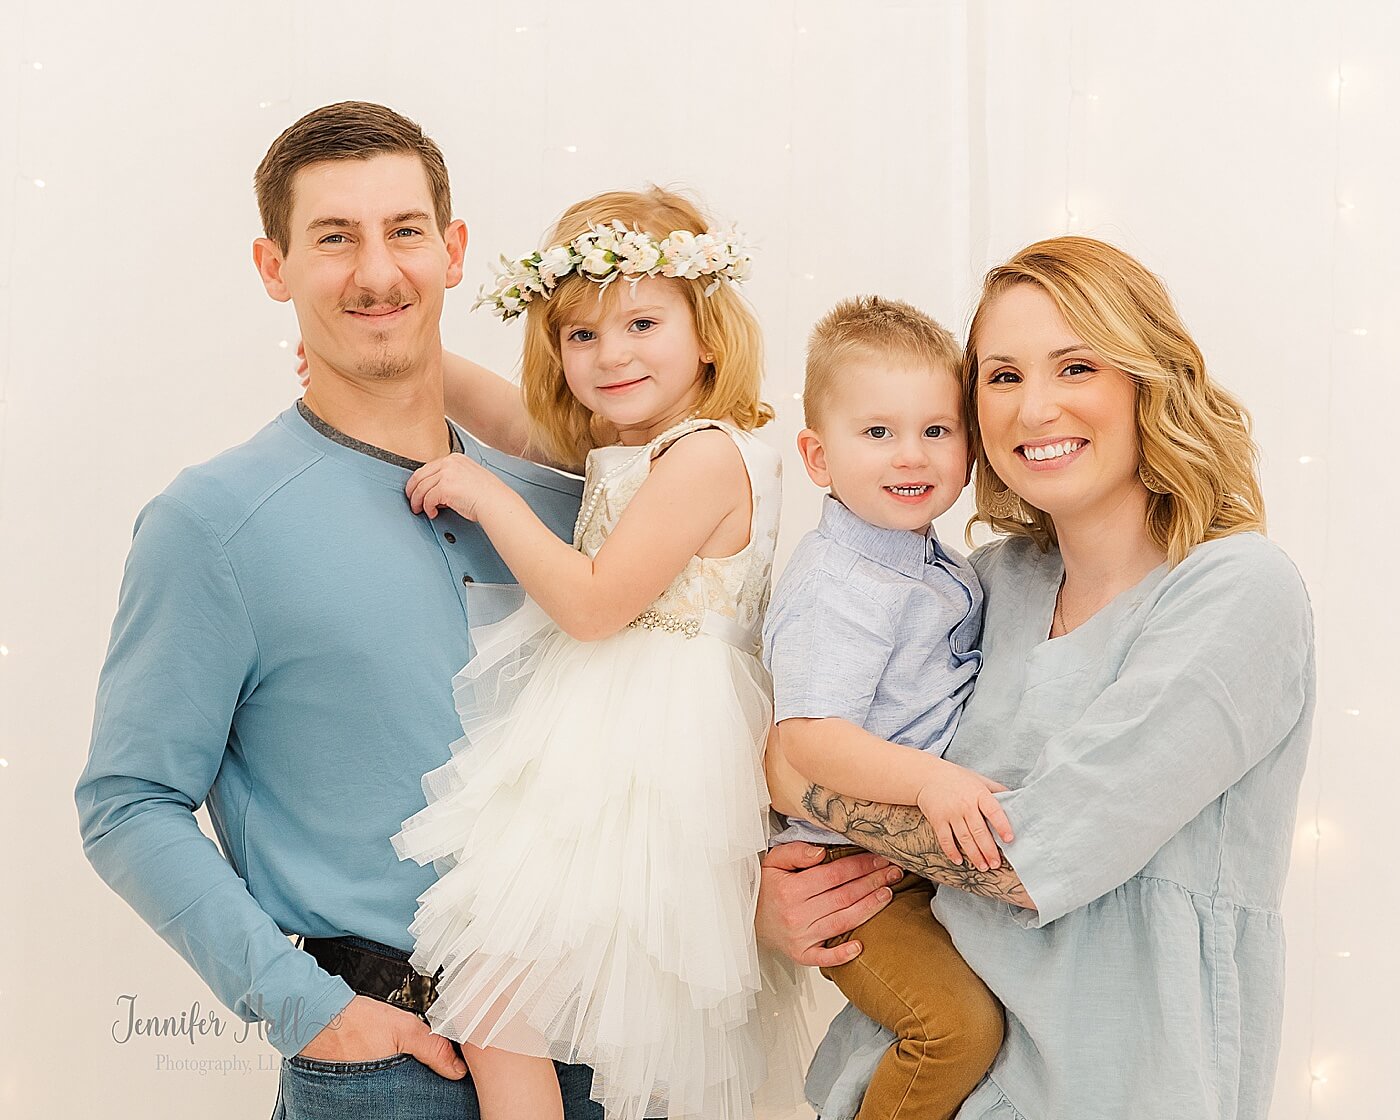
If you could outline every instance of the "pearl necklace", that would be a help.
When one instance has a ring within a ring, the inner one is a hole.
[[[574,538],[581,544],[583,531],[590,524],[594,512],[611,482],[630,468],[644,455],[648,455],[653,447],[686,428],[713,425],[716,421],[687,418],[654,438],[605,474],[595,483],[586,500],[581,506],[574,528]]]

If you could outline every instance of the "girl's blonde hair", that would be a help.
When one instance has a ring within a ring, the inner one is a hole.
[[[571,394],[564,377],[559,338],[560,325],[574,318],[585,302],[600,299],[598,284],[573,273],[562,280],[548,300],[534,300],[526,310],[521,382],[525,405],[532,424],[532,443],[561,466],[580,467],[588,451],[607,441],[607,429]],[[759,398],[762,369],[761,335],[754,313],[729,282],[723,283],[709,297],[703,294],[714,278],[703,277],[693,280],[676,278],[692,311],[702,352],[714,356],[702,369],[702,386],[697,406],[700,416],[728,418],[747,431],[773,420],[773,410]],[[567,243],[597,224],[619,221],[659,240],[680,229],[701,235],[710,229],[696,204],[680,194],[654,186],[642,191],[605,192],[567,208],[549,233],[546,246]],[[614,299],[625,279],[618,279],[600,294],[603,300]]]
[[[1052,299],[1078,339],[1131,379],[1136,387],[1136,423],[1142,462],[1149,478],[1154,474],[1168,493],[1150,492],[1147,529],[1175,566],[1199,543],[1243,531],[1265,531],[1264,505],[1257,475],[1258,450],[1251,437],[1251,417],[1238,399],[1208,378],[1204,358],[1180,319],[1162,282],[1131,256],[1101,241],[1068,235],[1032,244],[987,274],[969,332],[963,367],[964,389],[976,466],[975,496],[978,510],[967,528],[980,521],[1001,533],[1032,537],[1044,551],[1057,540],[1051,517],[1012,495],[989,463],[977,424],[978,334],[990,302],[1013,285],[1034,284]]]

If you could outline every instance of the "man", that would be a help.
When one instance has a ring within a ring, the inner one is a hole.
[[[414,123],[381,106],[352,102],[318,108],[277,138],[256,173],[265,236],[254,243],[254,263],[271,298],[294,303],[312,379],[304,398],[245,443],[182,473],[138,518],[98,694],[90,757],[76,789],[85,852],[96,869],[242,1019],[263,1021],[283,1060],[276,1117],[475,1118],[477,1102],[458,1049],[425,1025],[433,984],[407,965],[416,900],[435,872],[397,861],[388,838],[424,803],[420,778],[446,761],[460,730],[451,697],[451,677],[469,658],[464,585],[513,579],[477,526],[445,511],[433,521],[412,514],[403,488],[414,468],[453,449],[475,457],[520,493],[561,537],[568,537],[579,502],[578,482],[476,445],[445,421],[439,322],[445,290],[461,280],[467,229],[452,217],[447,173],[439,149]],[[560,1066],[561,1087],[570,1119],[602,1116],[588,1096],[590,1070]],[[206,800],[223,855],[200,831],[192,814]]]

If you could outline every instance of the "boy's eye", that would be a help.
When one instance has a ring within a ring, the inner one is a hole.
[[[947,429],[939,425],[932,425],[925,429],[925,436],[931,438],[937,439],[946,434]]]
[[[877,425],[866,429],[866,434],[877,440],[885,438],[889,433],[888,427]]]
[[[644,332],[651,329],[656,325],[654,320],[644,318],[633,321],[632,327],[640,332]]]
[[[568,340],[574,342],[584,342],[591,341],[595,333],[585,327],[572,331],[568,336]]]

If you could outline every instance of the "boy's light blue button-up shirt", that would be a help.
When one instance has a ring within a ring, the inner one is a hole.
[[[1281,1035],[1284,949],[1281,903],[1315,700],[1313,626],[1306,590],[1288,556],[1257,533],[1240,533],[1199,545],[1175,568],[1160,567],[1069,634],[1047,641],[1062,569],[1058,552],[1040,553],[1027,538],[1008,538],[973,554],[986,594],[982,673],[947,758],[1011,787],[999,796],[1017,836],[1004,850],[1039,910],[1030,911],[947,887],[936,892],[934,911],[962,955],[1006,1007],[1006,1037],[996,1063],[957,1114],[958,1120],[1121,1120],[1264,1120],[1268,1112]],[[848,1005],[823,1041],[807,1081],[824,1120],[849,1120],[892,1036]]]
[[[775,721],[793,718],[843,718],[886,740],[941,754],[952,737],[982,658],[976,647],[980,629],[982,594],[977,577],[968,562],[938,542],[931,527],[927,535],[872,526],[828,495],[818,527],[802,537],[775,588],[764,625],[764,660],[773,677]],[[771,842],[849,843],[844,837],[790,817],[787,828]]]
[[[350,1000],[351,990],[287,940],[287,932],[317,937],[356,935],[411,951],[408,929],[418,895],[434,881],[434,869],[398,860],[388,839],[423,803],[421,776],[446,762],[461,730],[452,704],[451,679],[469,657],[464,583],[513,581],[479,526],[445,509],[435,521],[412,514],[403,490],[411,471],[327,437],[292,407],[244,444],[184,472],[139,515],[98,691],[90,757],[75,791],[85,852],[97,871],[202,977],[218,997],[244,1019],[269,1022],[269,1038],[283,1055],[294,1055]],[[558,535],[568,540],[578,505],[579,482],[462,439],[464,448],[521,494]],[[200,831],[192,813],[206,801],[222,852]]]

